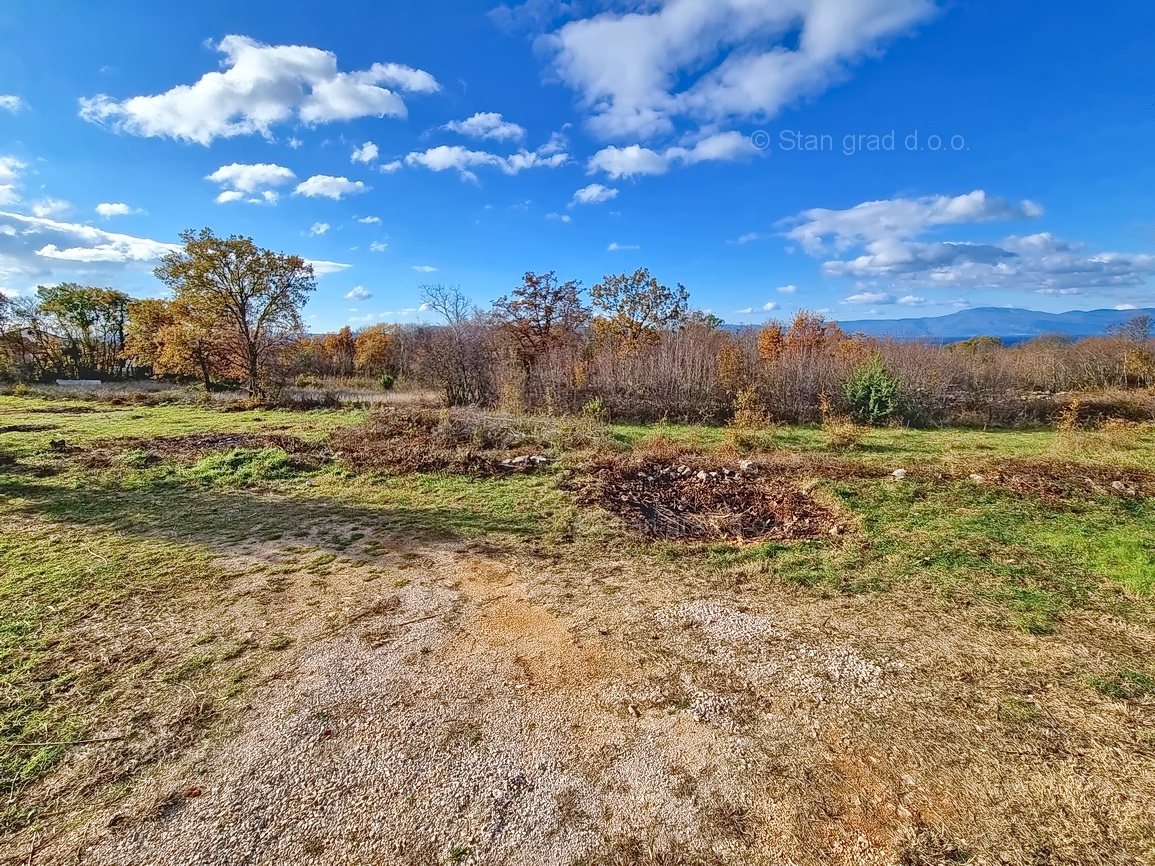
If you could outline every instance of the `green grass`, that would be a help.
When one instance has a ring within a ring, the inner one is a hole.
[[[276,546],[284,561],[268,566],[265,594],[289,593],[295,574],[311,575],[317,592],[338,569],[363,568],[386,549],[377,541],[394,532],[408,539],[477,539],[584,559],[601,555],[678,563],[672,574],[787,583],[817,594],[922,592],[993,628],[1015,628],[1045,636],[1061,630],[1065,618],[1083,612],[1102,612],[1133,621],[1152,622],[1155,585],[1155,507],[1146,500],[1106,497],[1059,506],[966,482],[863,480],[823,482],[818,492],[847,513],[853,531],[835,540],[745,546],[649,544],[630,537],[607,515],[577,505],[554,471],[483,479],[456,475],[360,476],[337,463],[302,471],[279,449],[235,450],[180,465],[135,449],[107,469],[91,469],[48,445],[57,438],[80,450],[95,440],[211,432],[278,432],[322,443],[332,431],[364,420],[362,411],[219,411],[192,405],[116,407],[101,403],[0,397],[0,450],[16,457],[15,466],[0,466],[0,655],[0,774],[14,792],[44,776],[66,752],[63,747],[34,745],[88,737],[95,711],[115,697],[129,673],[103,663],[83,636],[88,623],[113,618],[125,604],[180,605],[182,599],[208,600],[228,586],[231,574],[217,557],[231,546],[257,541]],[[1065,459],[1155,469],[1155,448],[1146,434],[1119,448],[1101,438],[1062,442],[1050,431],[908,430],[872,429],[846,457],[888,469],[971,464],[998,459]],[[239,666],[292,646],[287,635],[238,636],[199,621],[179,658],[141,661],[131,674],[173,691],[221,679],[221,695],[237,694],[247,675]],[[611,434],[626,447],[641,447],[657,437],[711,452],[727,442],[725,428],[670,425],[612,425]],[[1155,690],[1149,674],[1129,670],[1087,681],[1104,695],[1133,701]],[[823,432],[816,427],[778,427],[773,440],[783,449],[820,453],[825,449]],[[10,827],[29,819],[15,804],[2,819]]]

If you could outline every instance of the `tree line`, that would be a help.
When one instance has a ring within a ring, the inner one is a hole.
[[[741,406],[784,421],[814,421],[833,410],[873,421],[1015,423],[1046,409],[1038,397],[1062,392],[1147,389],[1155,378],[1150,317],[1140,316],[1110,335],[1076,341],[1053,334],[1010,347],[993,338],[979,338],[947,346],[882,340],[846,333],[823,317],[802,311],[789,323],[771,322],[760,328],[727,329],[717,317],[694,309],[685,285],[666,286],[646,269],[607,276],[587,290],[576,280],[561,280],[554,272],[525,274],[522,283],[484,309],[476,308],[458,287],[423,286],[422,304],[439,319],[436,325],[387,325],[308,336],[300,312],[316,285],[313,270],[301,257],[262,250],[246,237],[219,238],[208,229],[181,234],[182,247],[164,258],[154,274],[172,292],[169,299],[133,300],[117,290],[67,284],[40,288],[33,298],[0,299],[0,375],[21,379],[155,377],[200,381],[206,388],[233,387],[262,398],[290,383],[310,384],[327,377],[361,377],[388,388],[397,379],[440,390],[449,405],[501,406],[512,411],[594,412],[624,419],[726,420]]]

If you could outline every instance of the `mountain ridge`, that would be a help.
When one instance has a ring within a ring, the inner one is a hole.
[[[1155,308],[1124,310],[1104,309],[1083,311],[1077,310],[1060,313],[1048,313],[1020,308],[984,307],[963,310],[942,316],[883,320],[837,320],[840,327],[848,333],[859,333],[875,337],[889,337],[905,340],[931,340],[937,342],[953,342],[981,336],[997,337],[1006,342],[1018,342],[1049,333],[1061,333],[1077,338],[1105,335],[1111,327],[1122,325],[1135,316],[1146,314],[1155,317]]]

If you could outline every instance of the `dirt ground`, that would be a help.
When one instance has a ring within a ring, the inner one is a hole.
[[[28,864],[479,864],[593,866],[640,864],[1111,864],[1155,862],[1155,749],[1136,740],[1151,710],[1098,696],[1074,676],[1124,645],[1141,658],[1155,651],[1149,632],[1103,618],[1066,624],[1071,636],[1060,642],[1022,632],[981,628],[932,594],[822,597],[790,586],[591,553],[585,560],[474,542],[428,542],[370,531],[348,555],[368,564],[338,568],[320,585],[304,570],[281,575],[274,593],[267,570],[232,583],[222,609],[171,610],[191,638],[205,622],[232,640],[277,629],[288,647],[266,668],[240,708],[219,718],[205,736],[182,741],[184,727],[160,734],[159,755],[129,784],[107,774],[131,760],[133,741],[101,741],[75,747],[45,784],[60,812],[5,843],[5,862]],[[280,542],[252,542],[219,551],[233,565],[279,562]],[[123,641],[145,641],[131,606],[118,612]],[[187,685],[186,716],[204,711],[201,695]],[[128,714],[102,735],[124,735],[133,723]],[[109,779],[102,788],[80,784],[95,777]]]

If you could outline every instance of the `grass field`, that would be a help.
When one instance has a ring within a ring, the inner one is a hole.
[[[732,462],[752,458],[793,466],[797,481],[846,524],[836,535],[765,543],[647,541],[571,492],[592,454],[554,447],[555,463],[540,472],[491,476],[358,472],[329,446],[331,435],[364,422],[364,411],[231,411],[187,405],[117,406],[99,402],[0,396],[0,775],[4,779],[3,851],[14,862],[60,862],[88,823],[131,812],[200,748],[225,749],[273,682],[296,678],[302,659],[412,593],[447,581],[445,555],[517,565],[525,597],[569,623],[575,641],[597,621],[591,640],[607,641],[678,605],[707,600],[792,621],[827,653],[843,645],[923,672],[880,703],[814,722],[837,755],[790,765],[789,731],[739,721],[767,774],[739,809],[684,838],[609,832],[565,863],[783,862],[784,851],[798,862],[1009,863],[1148,862],[1155,852],[1155,535],[1155,430],[1137,425],[1087,431],[869,430],[849,449],[833,449],[820,427],[760,430],[754,453],[729,430],[679,425],[613,425],[598,434],[633,454]],[[415,862],[490,862],[481,844],[462,842]],[[665,664],[644,647],[640,631],[615,649],[641,666]],[[919,790],[888,811],[894,780],[913,777]],[[277,445],[232,436],[291,437],[308,461]],[[790,832],[777,828],[768,804],[790,802]],[[917,760],[886,751],[904,732]],[[714,662],[703,656],[679,674],[692,679]],[[671,718],[695,700],[689,693],[671,698]],[[620,724],[648,718],[640,700]],[[181,447],[205,434],[218,446]],[[299,843],[314,854],[325,844],[310,838]],[[443,652],[432,642],[414,657]]]

